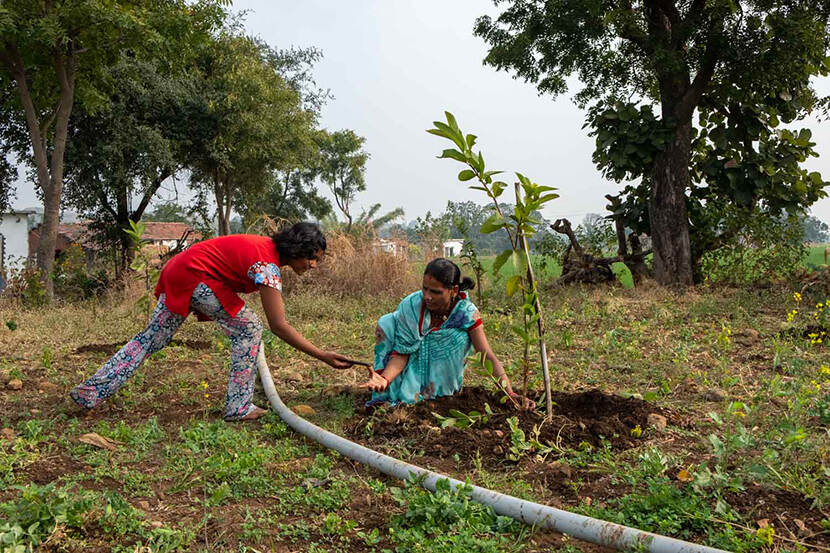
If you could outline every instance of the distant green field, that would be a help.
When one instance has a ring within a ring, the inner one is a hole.
[[[533,255],[532,258],[537,275],[540,281],[548,282],[559,277],[561,273],[561,266],[557,263],[538,255]],[[812,245],[805,260],[805,265],[812,265],[819,266],[825,264],[825,248],[830,249],[830,244]],[[633,282],[629,269],[622,263],[616,263],[612,265],[612,269],[624,287],[629,288],[633,287]],[[485,256],[480,259],[486,270],[489,274],[496,256]],[[503,269],[503,274],[508,275],[513,273],[513,265],[511,260],[508,260]],[[465,274],[469,273],[469,270],[464,270]],[[461,261],[456,259],[457,262]]]
[[[810,248],[808,256],[805,262],[809,265],[825,265],[825,250],[830,248],[830,244],[821,244],[819,245],[815,245]]]
[[[556,262],[538,255],[531,256],[537,278],[543,282],[548,282],[559,277],[562,271],[561,266]],[[622,263],[616,263],[612,265],[612,269],[617,277],[625,287],[629,288],[633,287],[633,282],[629,269]],[[491,271],[495,256],[487,256],[480,259],[487,272]],[[514,272],[512,260],[509,259],[502,270],[505,275],[513,274]]]

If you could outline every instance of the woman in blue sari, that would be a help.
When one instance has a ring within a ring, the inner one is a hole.
[[[527,407],[533,408],[534,404],[515,393],[501,363],[491,350],[483,328],[480,313],[464,292],[475,287],[470,277],[462,277],[459,267],[449,259],[439,258],[431,261],[425,269],[422,290],[405,297],[395,311],[381,317],[377,328],[374,366],[369,381],[362,385],[374,392],[369,405],[384,403],[411,403],[454,394],[462,388],[466,360],[473,350],[484,354],[492,364],[493,374],[508,395]]]

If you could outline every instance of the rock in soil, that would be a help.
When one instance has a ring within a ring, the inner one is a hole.
[[[14,439],[16,435],[14,430],[12,428],[6,427],[7,428],[2,428],[0,431],[0,438],[4,439],[5,440],[10,440]]]
[[[756,329],[748,328],[738,333],[736,337],[736,341],[741,344],[747,346],[751,346],[756,345],[760,342],[761,338],[759,333]]]
[[[48,393],[52,393],[57,391],[59,387],[51,381],[43,380],[38,383],[38,390],[44,392]]]
[[[660,432],[664,431],[667,426],[667,420],[664,416],[654,413],[652,413],[647,416],[647,424],[656,428]]]
[[[303,376],[299,372],[293,371],[289,371],[282,374],[282,379],[288,382],[295,382],[300,383],[304,381]]]
[[[15,391],[20,390],[22,389],[23,385],[22,381],[19,379],[11,379],[6,385],[7,389]]]
[[[336,385],[327,388],[323,390],[322,395],[324,397],[335,397],[340,395],[349,393],[352,388],[348,385]]]
[[[292,410],[298,415],[304,417],[308,416],[312,416],[316,414],[316,412],[311,406],[304,404],[293,406]]]
[[[705,391],[703,395],[703,398],[708,401],[715,402],[719,402],[724,401],[727,397],[726,393],[717,389],[713,388]]]

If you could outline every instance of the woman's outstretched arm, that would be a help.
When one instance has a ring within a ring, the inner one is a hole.
[[[260,294],[263,308],[271,331],[281,339],[296,349],[322,361],[337,369],[349,368],[352,364],[348,362],[346,357],[335,352],[322,350],[308,340],[287,322],[281,293],[275,288],[260,285]]]
[[[477,353],[484,353],[486,359],[490,361],[492,365],[493,375],[508,395],[516,399],[521,399],[524,407],[530,409],[535,408],[535,403],[531,400],[520,395],[514,392],[502,364],[491,349],[482,325],[480,324],[467,332]]]
[[[409,355],[400,354],[394,353],[390,358],[385,367],[376,371],[372,370],[368,381],[360,386],[378,392],[384,391],[388,386],[404,369],[409,359]]]

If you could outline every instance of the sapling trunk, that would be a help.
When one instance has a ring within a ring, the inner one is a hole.
[[[525,343],[523,362],[523,390],[526,396],[529,367],[530,326],[533,320],[537,322],[539,347],[544,379],[547,419],[552,418],[552,396],[544,335],[544,322],[525,232],[532,235],[535,231],[531,225],[533,213],[542,208],[545,203],[558,197],[553,188],[536,184],[521,174],[515,173],[520,182],[515,183],[516,209],[513,216],[506,218],[497,200],[508,186],[504,181],[493,181],[493,177],[502,171],[485,171],[485,163],[481,152],[475,153],[472,149],[476,142],[476,135],[462,133],[452,113],[445,112],[447,122],[434,121],[435,127],[426,132],[451,140],[459,149],[445,149],[439,157],[450,158],[465,164],[468,168],[460,172],[457,178],[461,181],[477,180],[478,184],[469,188],[484,191],[492,201],[494,213],[481,227],[481,232],[485,234],[503,230],[507,233],[511,244],[511,250],[506,250],[495,259],[494,274],[498,272],[512,252],[514,258],[523,256],[527,265],[526,276],[522,274],[524,268],[517,267],[517,274],[509,278],[506,284],[508,297],[521,289],[524,297],[523,313],[524,323],[522,328],[514,328]],[[527,196],[522,200],[522,186]]]
[[[517,235],[517,240],[523,249],[527,264],[527,277],[530,293],[533,297],[533,307],[537,320],[537,327],[539,339],[539,345],[545,391],[546,415],[549,421],[552,417],[552,395],[549,370],[547,359],[546,346],[544,339],[544,321],[532,265],[530,255],[529,246],[520,226]],[[515,192],[517,204],[519,204],[521,197],[521,190],[520,185],[517,181],[515,184]],[[526,389],[524,394],[526,397]]]

